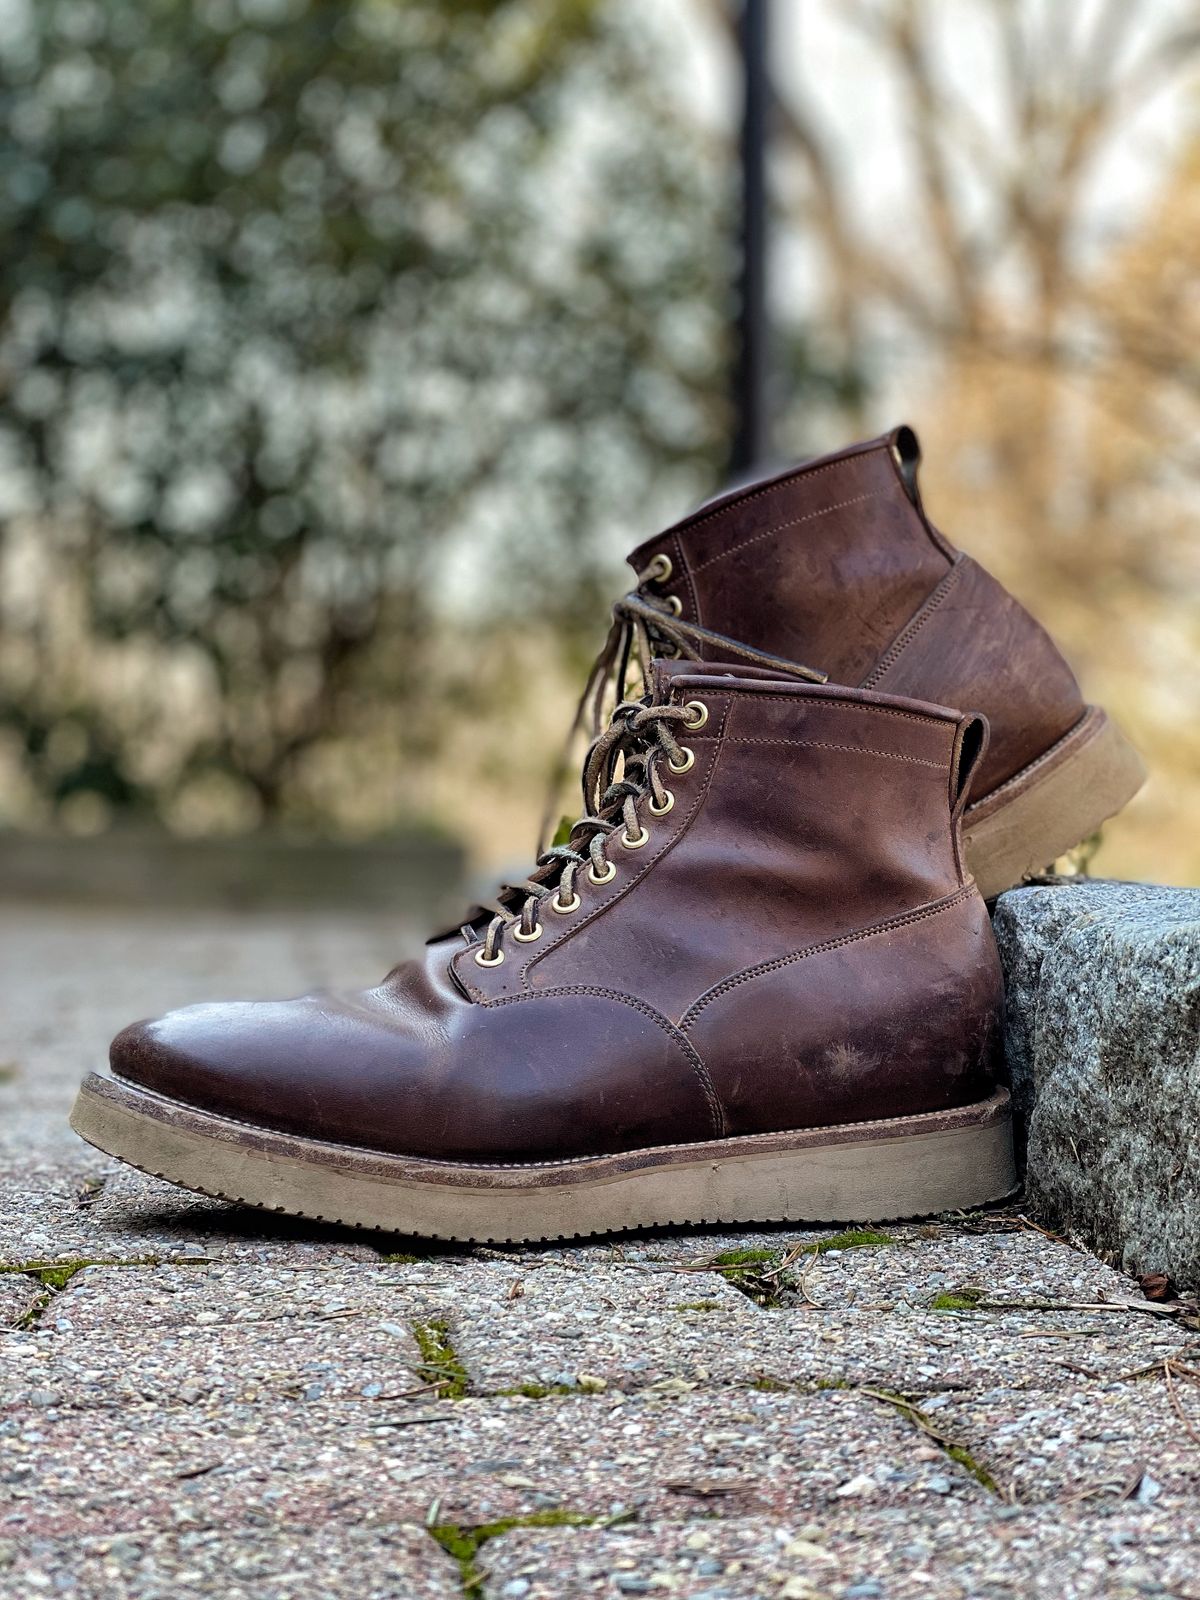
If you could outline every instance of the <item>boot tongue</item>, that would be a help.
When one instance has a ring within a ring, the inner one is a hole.
[[[668,699],[673,678],[679,674],[696,670],[698,663],[680,658],[676,659],[657,658],[652,662],[651,681],[648,687],[652,703],[662,703]]]

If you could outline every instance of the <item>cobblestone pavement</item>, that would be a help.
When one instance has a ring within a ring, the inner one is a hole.
[[[0,1595],[271,1600],[479,1595],[492,1600],[655,1594],[699,1600],[1156,1595],[1200,1598],[1200,1337],[1181,1315],[1154,1311],[1127,1280],[1008,1212],[833,1235],[782,1229],[725,1235],[660,1233],[572,1248],[446,1249],[286,1223],[194,1198],[119,1167],[78,1142],[64,1124],[75,1082],[125,1020],[193,998],[295,992],[314,983],[373,980],[411,937],[382,919],[120,917],[6,908],[0,911],[0,1177]]]

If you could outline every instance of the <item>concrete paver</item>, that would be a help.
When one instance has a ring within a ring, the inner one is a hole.
[[[889,1406],[855,1393],[835,1391],[805,1396],[718,1391],[686,1396],[505,1398],[423,1403],[338,1397],[308,1403],[247,1395],[238,1400],[164,1409],[144,1402],[86,1417],[33,1399],[1,1421],[7,1487],[0,1539],[87,1538],[116,1530],[147,1535],[162,1527],[240,1525],[252,1519],[285,1530],[323,1520],[426,1522],[428,1518],[463,1526],[552,1515],[679,1521],[753,1515],[808,1516],[855,1501],[923,1508],[949,1499],[972,1505],[988,1498],[982,1485]]]
[[[1150,1594],[1192,1600],[1200,1591],[1200,1524],[1193,1508],[1129,1509],[1108,1518],[1068,1511],[946,1506],[919,1514],[903,1509],[841,1513],[804,1524],[761,1518],[712,1523],[595,1529],[529,1529],[513,1531],[483,1546],[486,1600],[555,1600],[569,1596],[669,1595],[682,1600],[939,1600],[1134,1600]]]

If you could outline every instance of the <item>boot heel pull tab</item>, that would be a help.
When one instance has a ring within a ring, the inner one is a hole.
[[[909,425],[900,425],[892,432],[889,442],[890,451],[899,476],[907,494],[914,507],[923,515],[923,510],[918,480],[918,471],[921,460],[920,444],[915,432]]]
[[[960,719],[956,733],[952,758],[951,807],[954,823],[961,818],[970,797],[973,780],[985,756],[989,740],[989,724],[983,713],[966,713]]]

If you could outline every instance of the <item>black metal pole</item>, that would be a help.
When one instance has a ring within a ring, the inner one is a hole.
[[[768,217],[766,150],[771,94],[768,67],[769,0],[736,0],[740,7],[737,29],[742,67],[743,97],[740,139],[741,197],[740,258],[738,281],[738,340],[734,382],[736,428],[729,468],[735,477],[747,475],[767,461],[770,451],[770,422],[767,397],[768,377],[767,245]]]

